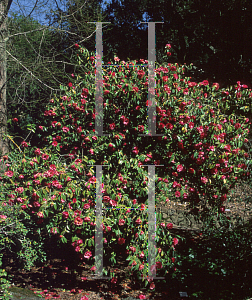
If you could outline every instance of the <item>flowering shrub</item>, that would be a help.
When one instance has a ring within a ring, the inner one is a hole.
[[[103,84],[104,132],[111,133],[109,137],[95,135],[95,121],[101,117],[95,113],[95,59],[84,48],[77,48],[79,61],[90,71],[78,75],[66,86],[61,86],[62,96],[51,99],[44,114],[46,122],[37,126],[37,134],[41,141],[37,147],[30,147],[26,141],[21,142],[22,152],[14,151],[6,159],[7,170],[1,178],[3,189],[10,191],[5,200],[10,206],[17,202],[37,225],[47,229],[48,234],[57,235],[63,243],[70,242],[82,262],[94,261],[96,181],[95,169],[89,165],[104,165],[101,190],[103,194],[103,232],[104,256],[114,265],[119,252],[126,251],[132,272],[143,279],[153,290],[155,286],[151,278],[146,279],[148,268],[148,224],[146,216],[148,193],[148,171],[144,164],[165,165],[155,169],[155,179],[156,193],[165,192],[158,200],[164,202],[167,198],[190,202],[193,208],[199,206],[202,196],[206,196],[209,204],[220,213],[226,210],[224,204],[228,197],[228,190],[241,177],[246,173],[247,166],[242,160],[249,155],[240,149],[247,140],[249,119],[244,116],[234,115],[228,116],[224,113],[235,100],[237,104],[245,99],[249,100],[252,94],[239,84],[233,98],[219,90],[217,82],[212,88],[206,80],[200,83],[192,82],[184,76],[185,67],[169,64],[156,67],[156,76],[157,132],[164,136],[140,136],[141,133],[147,134],[148,72],[144,66],[135,66],[136,62],[121,62],[122,66],[104,68],[104,80]],[[180,241],[169,234],[172,224],[164,224],[158,215],[156,234],[156,260],[157,276],[164,276],[173,263],[175,247]],[[95,265],[90,270],[95,271]]]

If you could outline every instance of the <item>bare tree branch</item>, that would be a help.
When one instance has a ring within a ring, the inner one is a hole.
[[[17,62],[28,72],[37,80],[42,84],[48,88],[55,91],[60,91],[60,89],[55,89],[51,87],[44,83],[38,78],[27,68],[18,60],[7,50],[6,51],[8,55],[9,55]]]

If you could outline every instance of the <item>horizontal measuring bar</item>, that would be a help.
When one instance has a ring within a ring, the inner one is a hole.
[[[116,65],[118,64],[113,65],[115,64],[111,65],[110,64],[106,65],[102,64],[102,68],[104,66],[130,66],[128,67],[133,66],[131,67],[136,66],[148,66],[148,64],[124,64]]]

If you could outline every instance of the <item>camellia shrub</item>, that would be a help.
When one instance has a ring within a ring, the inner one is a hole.
[[[99,117],[95,111],[95,57],[89,54],[87,50],[76,45],[79,63],[84,65],[87,71],[82,74],[72,74],[73,80],[66,86],[61,86],[62,96],[51,99],[44,114],[45,119],[44,124],[37,124],[37,134],[40,141],[37,147],[32,147],[25,141],[5,159],[7,169],[1,177],[1,189],[9,191],[4,203],[11,205],[18,204],[29,215],[35,224],[52,235],[57,235],[60,242],[72,244],[73,250],[79,254],[80,261],[92,263],[91,271],[95,271],[95,262],[96,182],[95,165],[104,165],[102,187],[104,212],[103,217],[103,235],[104,259],[115,265],[120,252],[125,252],[131,268],[129,276],[142,277],[145,285],[154,290],[155,286],[152,278],[147,278],[148,270],[148,171],[147,165],[164,165],[155,168],[155,190],[160,202],[175,200],[190,202],[191,207],[199,213],[203,195],[207,198],[207,204],[219,213],[225,212],[225,201],[229,199],[228,191],[237,181],[248,173],[246,160],[249,155],[242,147],[248,141],[249,119],[243,115],[238,104],[243,101],[249,103],[252,93],[239,83],[233,94],[219,88],[217,82],[210,88],[208,80],[198,83],[192,82],[184,74],[186,67],[173,64],[157,65],[155,96],[157,133],[164,136],[148,136],[147,120],[148,116],[148,68],[143,66],[136,66],[136,61],[126,63],[115,56],[115,61],[120,67],[111,66],[104,68],[103,93],[103,130],[111,136],[95,136],[95,119]],[[172,236],[169,231],[173,225],[162,222],[161,216],[157,214],[156,233],[156,262],[157,276],[165,276],[172,267],[175,260],[175,249],[180,237]],[[226,115],[227,109],[236,109],[237,114]],[[117,279],[114,274],[110,274],[114,284]],[[104,275],[109,274],[104,265]],[[139,63],[148,63],[141,59]]]

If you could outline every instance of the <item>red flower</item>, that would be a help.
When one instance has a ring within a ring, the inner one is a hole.
[[[70,82],[69,84],[68,82],[68,86],[71,87],[74,85]]]
[[[142,221],[139,217],[135,222],[139,225],[143,222]]]
[[[210,85],[209,84],[208,80],[203,80],[203,82],[201,82],[201,85],[208,86],[206,85]]]
[[[121,245],[125,243],[125,239],[123,238],[118,238],[118,244],[119,244]]]
[[[76,42],[75,47],[77,49],[80,47]]]
[[[75,225],[80,226],[82,225],[83,221],[80,217],[76,217],[78,218],[75,218],[74,223]]]
[[[35,155],[40,155],[41,153],[40,149],[38,148],[34,151]]]
[[[110,93],[110,91],[108,90],[104,90],[104,95],[106,95]]]
[[[180,172],[184,171],[183,170],[183,166],[182,165],[178,165],[177,167],[177,171]]]
[[[110,123],[112,124],[109,124],[111,130],[114,130],[115,128],[115,123]]]
[[[240,123],[236,123],[235,126],[235,128],[236,130],[240,128],[241,126],[241,124]]]
[[[5,172],[5,176],[12,177],[13,175],[13,171],[9,171],[9,170]]]
[[[173,228],[173,224],[172,223],[168,223],[167,226],[168,229],[172,229]]]
[[[56,147],[58,143],[57,141],[53,141],[52,144],[52,145]]]
[[[62,131],[66,133],[69,132],[69,128],[65,126],[63,126],[62,129]]]
[[[45,160],[49,159],[49,155],[45,154],[42,154],[42,159]]]
[[[176,191],[175,194],[176,197],[180,197],[181,193],[178,191]]]
[[[86,253],[85,251],[84,258],[90,259],[88,258],[92,257],[92,255],[91,251],[87,251]],[[91,269],[92,271],[92,268]],[[94,268],[94,270],[95,270],[95,269]]]
[[[125,224],[125,220],[121,219],[119,219],[119,225],[121,226]]]
[[[212,87],[215,87],[215,91],[219,91],[218,90],[220,86],[219,83],[213,83]]]
[[[139,132],[143,132],[144,130],[144,125],[138,125],[138,130]]]
[[[67,219],[69,217],[69,213],[65,211],[62,213],[62,214],[65,219]]]
[[[22,147],[28,147],[28,146],[27,142],[23,141],[21,144]]]
[[[142,70],[140,70],[136,73],[138,74],[138,78],[141,80],[145,74],[146,73]]]
[[[18,122],[18,119],[17,118],[13,118],[13,122]]]
[[[178,243],[178,240],[179,239],[175,238],[173,240],[173,244],[175,247]]]
[[[117,278],[113,277],[112,276],[111,283],[116,284],[117,280]]]

